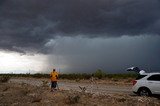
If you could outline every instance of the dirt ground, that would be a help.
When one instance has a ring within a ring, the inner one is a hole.
[[[130,95],[130,93],[118,92],[106,93],[102,92],[104,93],[99,92],[99,93],[90,92],[86,92],[82,90],[67,89],[59,88],[61,89],[54,92],[50,92],[50,89],[46,80],[41,80],[41,84],[37,86],[27,83],[22,82],[20,83],[17,82],[12,80],[7,83],[0,83],[0,106],[160,106],[160,98],[156,97],[142,97],[134,95]],[[83,81],[81,82],[73,82],[73,85],[75,83],[82,83],[89,84],[89,82],[87,81]],[[40,80],[38,79],[30,79],[29,78],[29,82],[31,82],[30,80],[35,81]],[[120,83],[114,86],[120,87]],[[24,79],[19,79],[20,82]],[[73,81],[67,81],[66,79],[66,82],[71,82]],[[113,85],[110,82],[109,85]],[[123,87],[126,84],[122,84]],[[129,86],[127,82],[126,85],[128,85]],[[107,84],[106,82],[105,85]]]

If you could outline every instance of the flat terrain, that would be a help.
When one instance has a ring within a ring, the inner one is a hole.
[[[160,98],[154,97],[141,97],[136,95],[132,93],[131,89],[132,85],[131,86],[130,80],[120,80],[116,81],[108,80],[97,80],[90,82],[92,81],[86,80],[75,81],[67,80],[60,80],[58,84],[59,88],[60,89],[54,92],[50,92],[50,84],[48,79],[23,78],[13,78],[8,81],[8,83],[0,83],[0,106],[53,106],[104,106],[155,106],[160,106]]]
[[[81,90],[80,87],[84,88],[84,87],[86,88],[86,92],[91,93],[89,92],[94,93],[121,93],[134,94],[131,91],[132,86],[131,86],[130,82],[128,85],[127,83],[123,84],[122,83],[114,82],[107,83],[108,81],[106,82],[98,80],[93,82],[85,80],[79,81],[77,82],[73,80],[74,81],[68,80],[62,80],[58,81],[58,87],[61,89],[68,90],[72,90],[79,91]],[[15,78],[13,79],[11,79],[10,82],[22,84],[23,83],[35,86],[41,86],[45,83],[49,88],[50,84],[50,81],[46,79],[41,79],[23,78],[19,79]]]

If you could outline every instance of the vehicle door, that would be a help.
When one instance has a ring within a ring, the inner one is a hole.
[[[152,92],[152,93],[159,94],[160,94],[160,74],[154,74],[156,75],[152,75],[147,79],[148,85],[148,86]]]

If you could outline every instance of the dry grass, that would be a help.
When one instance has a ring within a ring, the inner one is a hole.
[[[10,77],[8,76],[0,76],[0,83],[5,83],[9,81]]]
[[[80,92],[71,90],[59,90],[55,92],[50,92],[50,88],[46,86],[45,87],[46,83],[44,80],[44,84],[43,82],[42,86],[38,87],[25,84],[9,83],[1,83],[0,86],[0,106],[6,106],[10,105],[17,106],[160,106],[160,100],[159,98],[151,97],[145,97],[133,96],[126,94],[120,93],[108,94],[104,93],[98,94],[92,93],[94,94],[84,92],[83,89],[83,87],[81,87],[82,89]]]

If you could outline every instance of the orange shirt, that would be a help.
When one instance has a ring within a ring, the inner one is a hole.
[[[52,81],[57,81],[58,74],[55,70],[55,72],[51,72],[50,74],[51,78],[50,76],[51,80]]]

